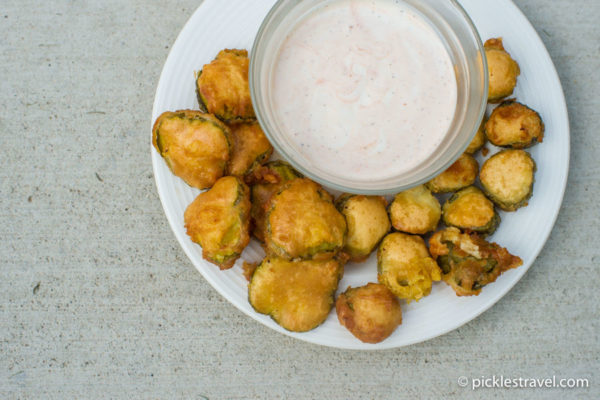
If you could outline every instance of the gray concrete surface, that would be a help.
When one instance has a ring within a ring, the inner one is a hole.
[[[177,244],[164,216],[153,181],[148,144],[151,107],[161,67],[180,28],[198,5],[198,0],[165,1],[2,0],[0,10],[0,399],[82,398],[306,399],[497,398],[600,398],[599,351],[599,266],[598,233],[600,89],[600,1],[520,0],[516,2],[534,24],[552,55],[566,92],[572,127],[572,165],[565,201],[552,236],[533,267],[519,284],[491,310],[454,332],[419,345],[383,352],[352,352],[324,348],[292,340],[249,319],[218,295],[193,267]],[[487,389],[473,393],[457,386],[457,378],[495,375],[518,377],[589,377],[591,388],[575,390]]]

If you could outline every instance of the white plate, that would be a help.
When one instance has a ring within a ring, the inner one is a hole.
[[[435,283],[432,294],[418,302],[403,306],[403,323],[390,338],[379,344],[363,344],[338,323],[336,315],[333,311],[324,324],[312,331],[305,333],[294,333],[284,330],[267,316],[256,313],[247,301],[247,283],[242,274],[240,259],[232,270],[222,271],[202,259],[201,247],[190,241],[183,228],[183,212],[199,192],[173,176],[159,155],[152,149],[152,160],[158,191],[168,220],[180,244],[196,268],[217,291],[243,312],[274,330],[308,342],[334,347],[350,349],[381,349],[399,347],[427,340],[455,329],[471,320],[490,307],[512,288],[532,264],[549,236],[559,211],[567,180],[569,161],[569,127],[565,100],[556,70],[539,36],[518,8],[510,0],[462,0],[461,3],[474,21],[482,38],[502,36],[507,49],[520,64],[521,72],[515,94],[518,100],[539,111],[546,125],[546,135],[543,143],[529,149],[538,165],[534,194],[528,206],[514,213],[501,213],[502,223],[492,239],[523,259],[524,265],[503,275],[494,283],[487,286],[478,297],[460,298],[444,283]],[[152,122],[164,111],[198,107],[195,94],[194,72],[213,59],[222,48],[242,48],[251,49],[255,35],[264,17],[275,2],[274,0],[204,0],[180,33],[165,63],[158,86],[153,109]],[[339,290],[376,281],[376,263],[373,255],[365,264],[347,266]],[[247,261],[259,261],[264,253],[258,244],[253,240],[242,256]]]

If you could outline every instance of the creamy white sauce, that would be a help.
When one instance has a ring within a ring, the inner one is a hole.
[[[412,169],[430,157],[447,133],[454,117],[457,100],[457,84],[452,61],[441,39],[429,24],[412,9],[401,1],[385,0],[335,0],[313,11],[294,28],[283,43],[274,68],[272,91],[276,117],[294,149],[326,172],[341,178],[366,181],[396,176]]]

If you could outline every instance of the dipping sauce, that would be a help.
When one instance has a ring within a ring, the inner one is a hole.
[[[387,0],[332,0],[313,10],[293,28],[281,46],[272,75],[272,95],[275,117],[295,150],[323,171],[341,178],[366,181],[396,176],[413,169],[430,157],[445,137],[453,121],[457,102],[457,83],[453,63],[441,39],[429,23],[413,9],[401,1]]]

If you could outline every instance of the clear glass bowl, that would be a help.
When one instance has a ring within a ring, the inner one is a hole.
[[[413,8],[432,25],[445,45],[455,67],[457,83],[457,106],[452,124],[444,139],[431,156],[411,170],[396,176],[380,180],[354,181],[336,176],[321,169],[317,163],[311,163],[291,146],[284,130],[279,127],[274,112],[274,106],[271,94],[272,74],[282,44],[289,32],[295,28],[300,20],[316,7],[335,0],[279,0],[267,15],[258,32],[251,54],[249,77],[251,95],[258,121],[277,152],[300,172],[327,187],[345,192],[369,194],[389,194],[396,193],[425,182],[444,171],[462,154],[473,138],[480,124],[486,109],[488,89],[487,65],[482,42],[472,21],[456,0],[400,0]]]

